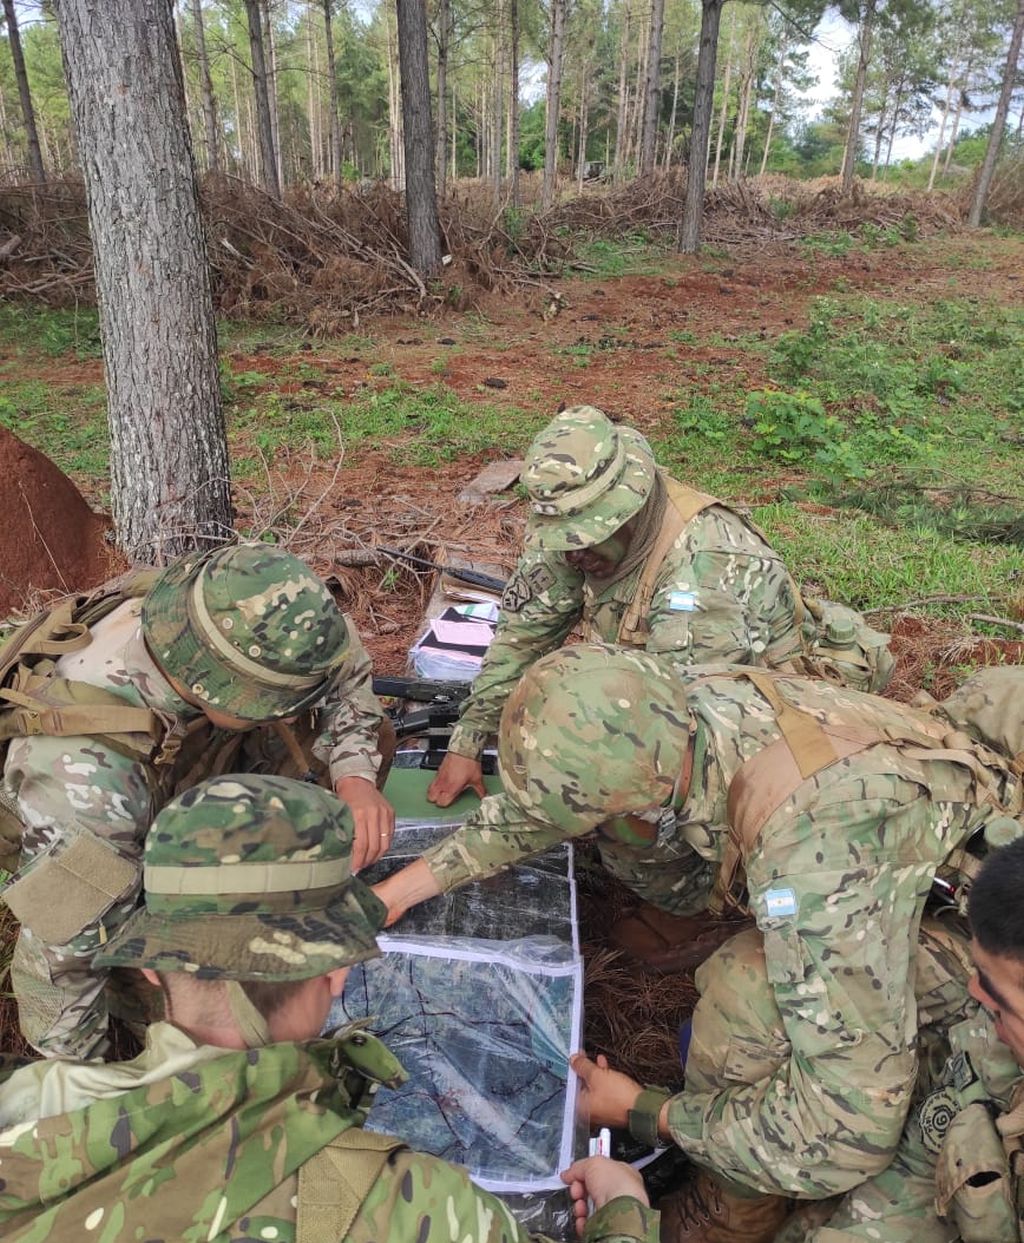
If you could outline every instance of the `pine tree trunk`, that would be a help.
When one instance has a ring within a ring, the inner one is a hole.
[[[703,0],[695,95],[685,202],[677,237],[678,247],[684,253],[698,253],[701,243],[704,192],[706,181],[706,156],[710,133],[714,90],[715,64],[723,0]]]
[[[968,217],[968,224],[972,227],[979,227],[984,213],[987,198],[997,163],[1011,99],[1015,85],[1017,68],[1024,31],[1024,0],[1018,0],[1018,6],[1011,35],[1010,44],[1000,93],[985,156],[982,163]]]
[[[580,104],[579,142],[577,154],[577,193],[582,194],[586,158],[588,123],[588,80],[589,62],[584,62],[582,73]]]
[[[447,73],[450,33],[451,0],[439,0],[437,19],[437,45],[436,89],[437,99],[435,173],[438,194],[443,197],[446,189],[447,144],[448,131],[447,104]]]
[[[719,178],[721,154],[729,103],[732,67],[733,45],[736,18],[735,10],[731,16],[726,65],[723,83],[723,95],[719,118],[712,186],[717,187]]]
[[[307,104],[310,151],[310,175],[315,181],[321,176],[320,147],[321,138],[318,123],[317,96],[317,86],[319,75],[319,68],[314,35],[312,4],[306,15],[305,25],[307,68]]]
[[[501,35],[503,27],[503,6],[501,0],[496,1],[496,32],[492,44],[492,64],[493,74],[490,86],[491,132],[490,144],[491,154],[490,172],[495,203],[500,202],[502,183],[502,141],[504,96],[503,83],[503,52]]]
[[[964,93],[966,89],[973,66],[968,58],[957,92],[957,100],[950,135],[949,144],[946,151],[942,170],[943,176],[948,174],[958,134],[959,126],[962,114]]]
[[[956,75],[956,59],[954,59],[952,68],[947,82],[935,152],[930,171],[929,179],[926,189],[928,193],[933,190],[944,140]]]
[[[343,162],[340,111],[332,21],[332,0],[323,0],[323,10],[326,46],[326,62],[329,92],[329,104],[328,125],[332,174],[340,182],[343,169]]]
[[[46,182],[46,177],[33,105],[21,43],[14,0],[3,0],[3,8],[7,25],[8,39],[19,96],[25,133],[29,168],[34,181],[41,183]]]
[[[284,185],[283,162],[283,155],[280,137],[279,110],[277,94],[277,71],[276,40],[271,19],[270,0],[264,0],[263,18],[264,42],[267,53],[267,89],[270,108],[271,128],[279,187]]]
[[[642,19],[638,33],[636,74],[633,89],[634,104],[628,138],[627,160],[638,173],[643,126],[647,70],[647,57],[649,46],[649,17]]]
[[[551,0],[551,23],[548,48],[548,74],[546,98],[545,159],[541,199],[541,210],[547,210],[552,206],[556,191],[558,156],[558,135],[560,115],[562,66],[564,49],[564,37],[567,0]]]
[[[274,141],[267,68],[263,36],[260,0],[244,0],[247,18],[256,109],[257,132],[259,147],[259,159],[260,181],[267,193],[278,200],[281,196],[276,153]]]
[[[451,159],[450,174],[453,186],[458,176],[457,158],[458,152],[457,142],[458,128],[457,93],[453,84],[451,100]]]
[[[118,543],[131,559],[160,562],[226,537],[231,529],[227,450],[220,395],[216,335],[208,263],[191,150],[184,115],[184,88],[177,56],[170,0],[55,0],[73,123],[86,185],[107,386],[111,444],[111,495]]]
[[[434,172],[434,147],[431,119],[425,0],[397,0],[397,29],[401,84],[407,221],[411,266],[422,276],[432,275],[441,265],[440,226],[438,216]]]
[[[241,175],[247,175],[248,169],[247,165],[246,142],[243,130],[243,116],[241,106],[237,70],[237,60],[234,56],[230,56],[229,61],[231,72],[235,121],[235,142],[237,147],[236,168]]]
[[[675,56],[673,90],[673,98],[668,132],[664,155],[664,167],[666,171],[671,167],[672,154],[675,135],[680,78],[680,56],[678,50]]]
[[[613,170],[615,181],[621,180],[624,174],[625,136],[628,114],[628,99],[629,95],[627,73],[628,58],[630,43],[630,30],[631,14],[627,4],[624,9],[623,24],[620,46],[618,100]]]
[[[851,102],[851,111],[842,171],[841,191],[844,196],[852,191],[858,153],[863,96],[867,70],[869,65],[877,0],[866,0],[860,27],[859,40],[859,55],[853,94]]]
[[[787,52],[787,45],[783,43],[776,72],[776,82],[769,122],[759,173],[762,177],[766,170],[774,127],[775,118],[781,104],[783,73],[785,56]]]
[[[509,94],[509,115],[510,119],[509,146],[510,202],[513,208],[518,208],[520,201],[519,167],[520,127],[519,102],[519,45],[520,41],[519,0],[509,0],[510,10],[510,71]]]
[[[743,173],[747,134],[754,79],[756,71],[756,54],[754,46],[754,30],[752,26],[748,31],[744,54],[743,69],[738,91],[739,109],[734,144],[735,150],[733,170],[733,177],[738,180]]]
[[[643,128],[639,164],[639,176],[648,176],[653,172],[655,161],[655,142],[659,118],[661,94],[660,89],[661,50],[664,25],[665,0],[651,0],[649,41],[647,55]]]
[[[205,40],[205,34],[202,9],[202,0],[192,0],[192,10],[202,99],[208,168],[214,175],[221,172],[219,132],[217,123],[216,104]]]
[[[405,189],[404,148],[400,87],[400,76],[397,63],[397,47],[391,24],[391,13],[387,12],[386,18],[388,74],[389,94],[388,100],[391,183],[393,189],[400,191]]]

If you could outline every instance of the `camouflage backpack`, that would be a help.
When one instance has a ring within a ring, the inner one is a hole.
[[[117,695],[84,682],[57,677],[56,666],[61,656],[85,649],[91,641],[90,628],[128,600],[144,596],[158,575],[157,570],[142,570],[123,575],[90,593],[68,597],[21,626],[0,646],[0,776],[11,739],[36,735],[58,736],[95,735],[113,749],[131,757],[163,759],[176,749],[172,724],[147,708],[134,707]],[[0,783],[0,869],[14,870],[20,850],[21,824]]]

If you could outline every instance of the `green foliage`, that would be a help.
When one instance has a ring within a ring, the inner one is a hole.
[[[81,360],[100,358],[102,354],[97,311],[91,309],[71,310],[51,310],[24,304],[0,303],[0,339],[22,348],[38,350],[53,358],[68,356]]]
[[[104,482],[109,469],[109,437],[107,428],[105,394],[102,386],[57,387],[37,380],[5,384],[0,395],[0,423],[28,443],[41,450],[63,470],[98,483]]]

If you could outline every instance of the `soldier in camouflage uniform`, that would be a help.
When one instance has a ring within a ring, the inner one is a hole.
[[[204,556],[190,556],[163,572],[144,596],[126,599],[91,629],[88,644],[57,659],[55,676],[81,688],[103,688],[115,703],[150,711],[163,726],[164,746],[149,746],[145,737],[132,748],[102,724],[90,735],[55,737],[42,732],[11,741],[4,766],[2,791],[23,827],[20,871],[3,895],[22,925],[11,973],[22,1029],[30,1043],[46,1056],[101,1056],[107,1047],[108,1007],[107,972],[94,969],[93,956],[136,906],[141,881],[139,862],[147,827],[161,805],[177,791],[219,771],[272,771],[319,778],[351,806],[357,829],[357,865],[374,859],[385,849],[393,827],[393,811],[377,789],[385,715],[372,692],[370,663],[353,625],[338,610],[328,590],[303,561],[269,545],[230,546]],[[296,735],[309,743],[304,754]]]
[[[714,1196],[724,1234],[676,1233],[675,1239],[770,1241],[792,1196],[819,1201],[858,1186],[888,1166],[899,1141],[917,1074],[914,960],[922,911],[937,872],[953,885],[971,869],[963,850],[968,842],[1000,843],[1020,833],[1021,790],[1014,766],[940,717],[824,683],[740,668],[703,670],[685,683],[669,661],[640,652],[582,644],[537,661],[513,693],[503,714],[498,756],[506,793],[486,799],[460,830],[377,888],[393,919],[411,903],[499,870],[559,841],[596,830],[603,863],[639,895],[673,913],[688,914],[741,889],[760,931],[755,958],[734,948],[714,968],[720,986],[695,1011],[686,1091],[675,1097],[643,1093],[623,1075],[611,1083],[620,1105],[625,1090],[632,1129],[650,1141],[660,1130],[718,1176]],[[763,974],[779,1036],[764,1043],[744,1038],[743,999],[756,972]],[[581,1062],[593,1085],[597,1117],[611,1071]]]
[[[407,1148],[399,1139],[362,1130],[378,1085],[400,1083],[405,1073],[384,1045],[358,1026],[317,1038],[351,965],[379,954],[375,937],[385,909],[351,872],[352,824],[347,808],[315,786],[277,777],[227,776],[204,782],[168,804],[157,817],[145,845],[145,902],[97,956],[104,968],[141,969],[166,992],[169,1021],[151,1025],[143,1055],[125,1064],[39,1062],[8,1071],[0,1087],[0,1233],[7,1243],[77,1243],[84,1238],[119,1243],[142,1239],[324,1243],[526,1243],[527,1236],[499,1199],[472,1185],[464,1170]],[[594,1157],[565,1171],[582,1224],[588,1193],[597,1207],[582,1233],[587,1243],[656,1243],[658,1219],[647,1207],[640,1177],[625,1165]]]
[[[828,677],[869,691],[882,691],[893,669],[886,636],[870,630],[853,610],[825,602],[803,601],[786,565],[747,518],[713,498],[677,483],[657,467],[647,441],[633,428],[613,425],[602,412],[586,405],[563,411],[532,442],[521,477],[531,501],[525,551],[505,591],[497,632],[449,743],[448,754],[427,796],[445,807],[466,787],[484,796],[479,755],[498,726],[502,708],[514,685],[533,661],[560,646],[579,624],[586,638],[635,646],[670,655],[682,667],[725,661]]]

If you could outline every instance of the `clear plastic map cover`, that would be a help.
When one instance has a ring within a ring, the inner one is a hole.
[[[411,1077],[399,1091],[379,1090],[368,1124],[370,1129],[400,1136],[412,1146],[466,1167],[476,1182],[502,1196],[529,1229],[570,1237],[572,1216],[560,1174],[586,1146],[576,1115],[576,1078],[568,1069],[568,1057],[581,1042],[582,977],[571,847],[568,843],[484,883],[473,884],[417,907],[379,940],[385,956],[354,967],[328,1021],[333,1028],[363,1018],[398,1057]],[[362,875],[371,883],[397,869],[453,828],[423,823],[400,826],[390,855]]]

